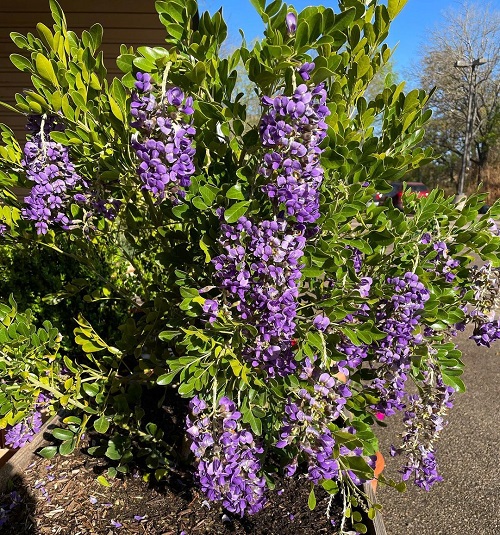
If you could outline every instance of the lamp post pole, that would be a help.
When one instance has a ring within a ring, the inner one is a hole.
[[[470,155],[470,146],[473,130],[473,104],[476,91],[475,68],[486,63],[485,58],[479,58],[471,62],[460,60],[455,63],[455,67],[462,68],[471,68],[468,89],[468,97],[466,126],[464,142],[464,149],[462,157],[461,168],[457,188],[457,192],[456,201],[459,202],[464,195],[465,181],[468,165],[469,167]]]

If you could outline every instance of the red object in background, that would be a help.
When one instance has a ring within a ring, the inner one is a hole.
[[[391,199],[395,207],[402,210],[403,208],[403,183],[396,182],[391,184],[393,188],[392,191],[385,195],[385,197],[381,202]],[[406,195],[411,194],[415,194],[418,198],[427,197],[430,193],[428,187],[424,184],[420,182],[407,182],[405,191]]]

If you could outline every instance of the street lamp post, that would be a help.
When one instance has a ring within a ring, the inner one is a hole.
[[[458,202],[464,195],[465,180],[470,157],[470,144],[473,132],[473,105],[476,89],[475,68],[486,63],[486,58],[479,58],[471,62],[460,60],[455,63],[455,67],[460,68],[470,68],[471,70],[468,89],[468,97],[466,126],[464,144],[464,149],[462,157],[461,168],[457,189],[456,201]]]

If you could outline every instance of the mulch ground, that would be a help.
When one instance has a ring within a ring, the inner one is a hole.
[[[270,494],[267,506],[257,514],[243,519],[227,515],[218,507],[208,503],[195,487],[189,474],[179,473],[172,476],[168,484],[147,484],[138,474],[110,480],[110,487],[101,486],[96,477],[106,468],[101,461],[79,451],[68,457],[58,456],[50,461],[36,456],[22,478],[15,478],[10,489],[18,492],[22,500],[9,513],[9,521],[0,528],[0,533],[7,535],[35,535],[58,534],[63,535],[126,534],[191,535],[208,534],[305,535],[335,534],[338,530],[326,516],[329,498],[321,489],[317,489],[317,505],[315,511],[310,511],[307,504],[310,486],[307,481],[294,479],[279,481],[274,491]],[[342,510],[336,501],[331,509],[331,517],[339,527],[338,514]],[[10,493],[0,496],[0,505],[9,505]]]

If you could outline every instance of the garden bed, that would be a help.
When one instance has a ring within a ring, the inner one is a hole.
[[[331,508],[333,523],[326,516],[329,498],[324,491],[317,490],[317,505],[315,511],[310,511],[307,504],[311,484],[303,479],[279,480],[265,509],[252,517],[229,517],[218,507],[208,503],[193,485],[190,473],[174,472],[167,483],[147,484],[137,473],[125,478],[110,480],[110,487],[102,486],[96,478],[108,468],[105,462],[89,456],[82,449],[68,457],[58,456],[50,461],[31,454],[31,444],[24,451],[20,450],[0,472],[0,476],[15,474],[0,498],[2,506],[10,505],[12,491],[19,493],[19,503],[10,511],[8,523],[4,524],[2,533],[13,535],[54,533],[72,535],[126,533],[177,535],[242,533],[277,535],[297,534],[310,535],[336,533],[340,523],[341,504],[337,499]],[[16,459],[31,461],[22,473],[16,466]],[[379,535],[386,532],[375,531],[371,525],[372,533]]]

